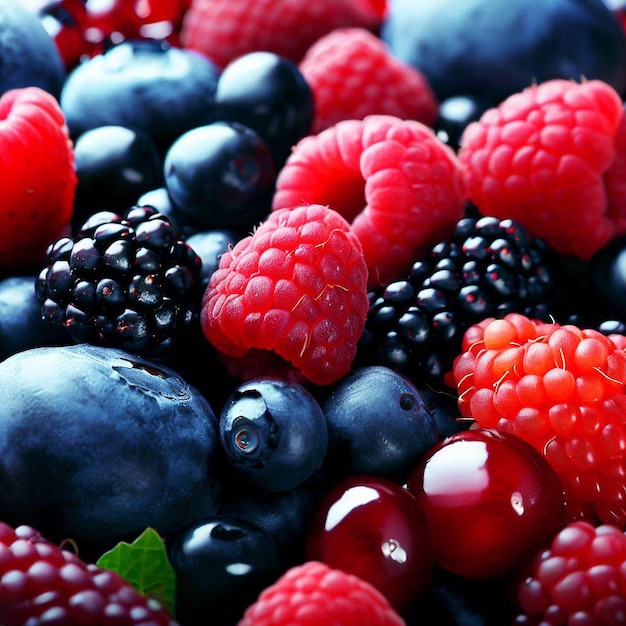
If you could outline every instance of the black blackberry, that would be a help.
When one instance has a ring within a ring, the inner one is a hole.
[[[71,341],[117,347],[145,357],[163,361],[173,353],[178,338],[191,329],[198,319],[199,301],[196,286],[202,266],[202,260],[185,241],[167,218],[151,206],[133,206],[122,215],[108,211],[96,212],[85,222],[74,237],[63,237],[48,247],[45,264],[35,283],[43,319],[56,329],[64,329]]]
[[[444,374],[451,369],[454,357],[459,353],[464,332],[471,325],[487,317],[501,317],[510,312],[517,312],[546,321],[551,320],[550,301],[555,282],[551,272],[551,251],[542,239],[532,239],[523,226],[514,220],[475,216],[469,213],[457,223],[451,239],[434,245],[427,257],[414,263],[407,277],[370,291],[370,306],[364,332],[359,345],[358,360],[363,363],[380,363],[401,372],[418,384],[425,384],[439,390],[445,390]]]

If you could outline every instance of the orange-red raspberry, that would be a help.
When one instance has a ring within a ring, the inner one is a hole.
[[[623,341],[594,330],[536,321],[519,314],[510,314],[501,319],[488,318],[469,328],[464,335],[462,351],[454,361],[451,383],[458,389],[460,413],[473,419],[481,426],[515,434],[530,443],[543,454],[560,478],[564,491],[567,520],[583,519],[626,527],[626,491],[623,486],[626,468],[626,354]]]

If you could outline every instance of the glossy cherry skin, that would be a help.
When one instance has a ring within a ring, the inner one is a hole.
[[[563,496],[558,477],[541,454],[516,436],[483,429],[470,429],[450,436],[435,446],[422,459],[409,478],[407,487],[415,496],[427,520],[433,558],[440,567],[456,575],[475,580],[493,579],[508,575],[528,557],[550,540],[563,523]]]
[[[432,580],[433,563],[429,547],[425,519],[415,498],[403,487],[385,478],[362,475],[341,479],[325,494],[312,517],[305,544],[305,554],[308,559],[322,561],[328,565],[356,575],[369,582],[384,595],[397,611],[402,612],[417,598],[427,590]]]

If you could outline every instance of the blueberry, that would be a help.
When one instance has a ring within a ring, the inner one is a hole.
[[[36,277],[28,275],[7,277],[0,280],[0,361],[11,355],[26,349],[66,342],[64,333],[56,332],[43,322],[41,315],[41,306],[36,294]]]
[[[295,63],[284,57],[268,51],[255,51],[243,55],[230,62],[223,70],[218,80],[214,101],[216,119],[238,122],[253,129],[265,140],[273,155],[278,169],[282,166],[295,143],[310,132],[314,113],[314,102],[311,89]]]
[[[63,60],[53,40],[45,29],[36,13],[23,6],[23,3],[12,0],[0,0],[0,95],[12,89],[34,86],[41,88],[59,98],[66,76],[66,72]]]
[[[175,209],[174,214],[181,216],[181,221],[190,221],[205,228],[250,229],[264,219],[270,210],[277,172],[267,145],[255,131],[239,123],[219,121],[189,130],[178,138],[166,153],[164,165],[165,185]]]
[[[198,521],[167,538],[168,555],[176,576],[176,616],[178,621],[186,626],[198,626],[206,624],[206,615],[212,612],[219,612],[224,624],[235,624],[242,616],[244,611],[256,598],[261,591],[275,581],[281,573],[277,546],[272,536],[256,525],[238,518],[212,517]]]
[[[139,129],[151,135],[163,152],[184,131],[213,121],[213,99],[220,70],[210,59],[193,51],[172,46],[161,40],[123,41],[122,42],[80,64],[70,72],[61,92],[60,101],[72,137],[75,138],[87,130],[101,126],[116,125]]]
[[[76,188],[73,217],[75,224],[80,224],[95,211],[106,210],[116,212],[123,212],[133,205],[141,195],[162,184],[162,163],[158,148],[151,135],[141,130],[112,125],[108,125],[87,130],[76,139],[74,147],[75,165],[78,181]]]
[[[195,233],[189,236],[186,241],[199,256],[202,260],[202,268],[198,282],[198,286],[200,291],[204,292],[214,271],[218,268],[221,255],[228,250],[229,246],[233,246],[243,235],[242,233],[231,229],[223,229],[217,228]]]
[[[482,96],[493,105],[534,83],[541,83],[552,78],[579,79],[599,79],[611,84],[621,95],[626,88],[626,35],[620,23],[603,0],[543,0],[530,6],[526,0],[427,0],[419,2],[412,0],[391,0],[381,30],[381,37],[397,59],[421,69],[440,101],[462,94]]]
[[[325,470],[333,475],[368,474],[398,481],[403,481],[428,449],[439,441],[440,435],[435,419],[419,389],[408,378],[385,366],[372,365],[358,368],[342,379],[323,402],[322,407],[328,424],[329,438],[328,450],[325,461]]]
[[[477,96],[460,94],[448,98],[442,101],[439,106],[438,115],[434,128],[439,138],[455,150],[458,150],[463,132],[465,128],[470,122],[478,120],[483,113],[489,108],[489,103],[485,100]]]
[[[219,420],[219,434],[221,446],[234,472],[249,483],[272,492],[288,491],[312,476],[320,466],[327,451],[328,433],[325,417],[319,404],[313,395],[300,384],[276,378],[262,377],[241,384],[228,398],[222,409]]]
[[[281,567],[287,567],[302,561],[305,557],[304,548],[308,526],[328,487],[328,483],[319,471],[308,479],[288,491],[276,492],[269,492],[262,489],[254,489],[243,479],[239,480],[235,477],[225,477],[219,505],[219,515],[227,517],[245,520],[263,529],[273,538],[277,546]]]
[[[0,517],[11,524],[32,524],[55,542],[70,537],[89,554],[135,536],[149,525],[164,536],[192,522],[200,509],[203,514],[217,508],[220,486],[216,473],[219,451],[217,419],[206,399],[171,369],[118,349],[81,344],[34,348],[14,354],[0,363],[0,387],[3,391],[0,406]]]

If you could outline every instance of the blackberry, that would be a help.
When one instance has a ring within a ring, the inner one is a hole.
[[[63,237],[50,245],[46,253],[45,264],[37,278],[36,289],[43,319],[54,329],[64,329],[70,341],[115,347],[155,360],[165,360],[173,354],[179,338],[190,330],[198,320],[199,300],[196,287],[202,267],[202,260],[185,241],[168,219],[151,206],[132,206],[123,214],[107,211],[95,212],[78,230],[75,237]]]
[[[446,390],[444,376],[451,368],[454,357],[459,353],[464,332],[471,325],[487,317],[501,317],[510,312],[518,312],[545,321],[551,320],[551,298],[555,282],[551,269],[553,253],[542,239],[531,237],[520,223],[510,219],[473,215],[469,212],[457,223],[451,239],[434,245],[426,257],[414,263],[406,278],[369,291],[370,305],[364,331],[359,343],[358,362],[382,364],[402,373],[418,385],[425,384],[437,390]]]

